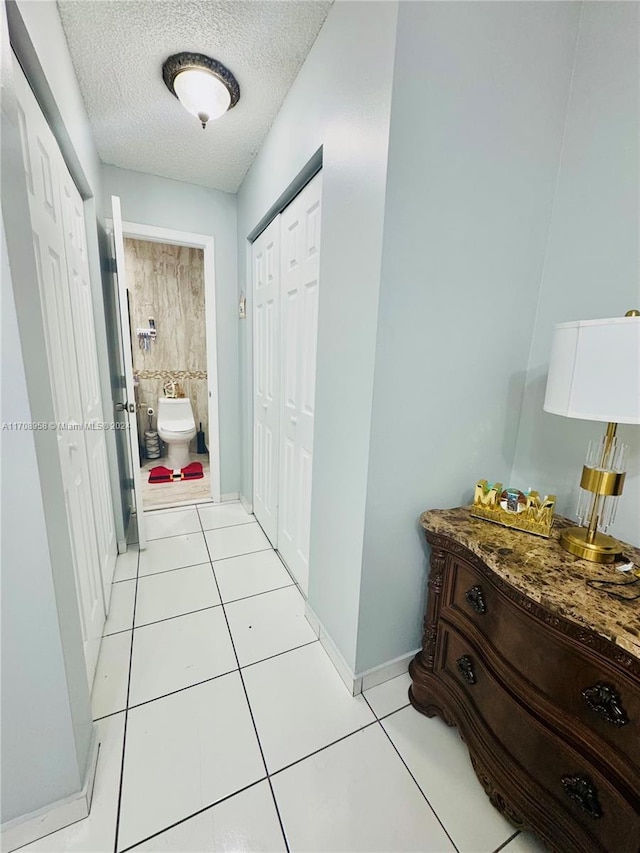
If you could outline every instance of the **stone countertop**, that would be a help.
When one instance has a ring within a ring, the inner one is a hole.
[[[602,591],[586,585],[586,579],[624,581],[629,575],[615,570],[615,564],[603,565],[576,558],[558,544],[561,530],[576,524],[561,516],[555,516],[550,539],[514,530],[470,515],[470,507],[453,509],[429,510],[422,514],[420,522],[424,529],[447,537],[461,544],[481,559],[502,579],[548,609],[603,636],[640,659],[640,599],[625,602],[612,598]],[[625,556],[640,570],[640,549],[622,542]],[[638,584],[628,591],[640,595],[640,578]]]

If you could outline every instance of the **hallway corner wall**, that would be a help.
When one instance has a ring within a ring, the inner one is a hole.
[[[333,5],[259,152],[238,193],[238,249],[239,291],[248,295],[247,320],[241,323],[240,341],[243,417],[242,496],[252,500],[252,367],[251,286],[247,269],[247,237],[322,145],[323,155],[322,239],[317,354],[316,409],[312,495],[309,603],[350,667],[354,667],[362,549],[376,329],[378,305],[391,92],[397,10],[396,2],[341,2]]]
[[[527,363],[561,147],[581,4],[463,2],[400,4],[392,110],[382,278],[378,327],[356,672],[363,672],[415,651],[421,644],[428,551],[418,519],[424,509],[469,504],[478,478],[509,481],[514,458]]]

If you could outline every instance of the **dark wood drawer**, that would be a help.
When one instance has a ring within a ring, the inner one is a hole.
[[[633,765],[636,773],[640,773],[640,688],[632,677],[613,667],[610,660],[600,660],[597,652],[583,647],[553,628],[552,624],[542,622],[525,609],[512,601],[490,581],[463,560],[456,558],[452,562],[444,595],[442,615],[466,633],[479,632],[489,646],[551,703],[571,715],[597,734],[608,747],[617,751],[619,760]]]
[[[485,661],[481,651],[466,637],[444,622],[440,622],[436,658],[436,671],[440,671],[440,677],[451,683],[454,690],[464,694],[464,704],[488,732],[499,732],[501,744],[534,782],[547,792],[554,802],[554,818],[561,827],[569,821],[579,827],[579,849],[586,851],[605,851],[609,853],[638,853],[640,846],[640,815],[638,811],[638,796],[619,791],[610,780],[600,773],[575,749],[561,740],[517,701],[495,675]],[[611,847],[611,838],[617,839],[615,851]]]

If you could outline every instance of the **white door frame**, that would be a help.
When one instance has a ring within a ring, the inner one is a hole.
[[[214,458],[215,464],[210,466],[211,495],[214,502],[221,502],[218,374],[215,285],[214,236],[198,234],[148,225],[123,221],[123,237],[202,249],[204,254],[205,312],[206,329],[208,400],[209,429],[208,444],[210,459]]]

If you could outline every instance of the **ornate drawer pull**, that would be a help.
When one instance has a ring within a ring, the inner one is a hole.
[[[606,721],[617,727],[622,727],[628,723],[629,719],[621,703],[620,698],[614,689],[602,683],[597,684],[582,691],[582,694],[588,707],[595,712]]]
[[[470,605],[478,614],[483,615],[486,613],[486,605],[482,589],[479,585],[475,585],[465,592],[465,597]]]
[[[566,794],[580,806],[587,814],[596,819],[602,817],[602,811],[600,803],[598,799],[597,790],[589,778],[585,776],[577,775],[571,776],[562,776],[562,784]]]
[[[462,676],[468,684],[472,685],[476,683],[477,680],[473,668],[473,661],[469,655],[464,655],[456,661],[459,670]]]

